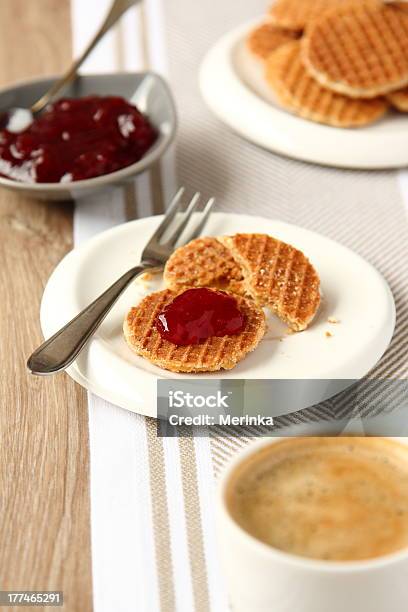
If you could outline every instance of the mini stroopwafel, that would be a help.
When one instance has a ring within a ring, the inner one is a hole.
[[[242,271],[226,248],[215,238],[203,237],[192,241],[188,244],[176,250],[167,262],[164,271],[164,279],[168,287],[174,290],[190,287],[212,287],[231,292],[244,293]]]
[[[271,53],[284,44],[290,42],[298,37],[298,33],[293,31],[278,27],[271,23],[267,22],[260,25],[253,30],[252,30],[247,39],[247,45],[250,52],[257,58],[264,61]]]
[[[156,316],[182,291],[175,292],[168,289],[153,293],[144,298],[140,304],[130,310],[124,322],[124,333],[127,343],[137,354],[142,356],[161,368],[175,372],[206,372],[232,368],[257,346],[265,332],[265,316],[263,311],[251,300],[236,296],[238,308],[246,317],[245,329],[239,334],[220,337],[213,336],[198,344],[186,346],[179,346],[162,338],[155,325]]]
[[[304,330],[314,317],[320,303],[320,282],[317,272],[303,253],[292,246],[265,234],[236,234],[232,236],[219,238],[229,249],[236,260],[242,267],[246,282],[247,290],[260,306],[267,306],[280,318],[296,331]]]
[[[362,100],[352,99],[338,93],[325,89],[309,75],[300,59],[301,45],[300,41],[295,41],[282,47],[270,55],[266,61],[265,70],[266,80],[274,92],[279,103],[285,108],[304,118],[337,127],[355,127],[370,124],[383,116],[388,108],[387,102],[380,98],[369,100]]]
[[[408,11],[408,2],[392,2],[391,4],[392,6],[401,10]]]
[[[408,87],[398,90],[387,95],[387,98],[392,105],[397,109],[402,112],[408,112]]]
[[[336,7],[344,2],[344,0],[276,0],[269,10],[269,16],[273,24],[281,27],[301,31],[313,20],[317,18],[326,11],[332,8]]]
[[[376,1],[361,0],[353,3],[346,2],[344,6],[327,12],[310,24],[303,42],[302,59],[311,75],[325,87],[337,92],[356,98],[372,98],[401,88],[408,84],[408,12]]]

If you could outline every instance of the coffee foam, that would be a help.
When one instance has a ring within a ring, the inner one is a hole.
[[[246,459],[233,473],[227,487],[226,500],[230,513],[240,526],[253,536],[273,547],[289,553],[309,558],[333,561],[354,561],[380,557],[408,547],[408,446],[384,438],[341,437],[337,438],[296,438],[283,440],[270,445]]]

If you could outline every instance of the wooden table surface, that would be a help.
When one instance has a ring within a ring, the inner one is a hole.
[[[0,381],[1,415],[0,463],[1,467],[0,492],[0,588],[4,590],[63,590],[65,602],[62,610],[85,612],[92,609],[89,508],[89,463],[86,394],[65,375],[39,379],[28,374],[25,365],[28,355],[41,341],[39,322],[39,303],[45,283],[55,265],[72,246],[72,202],[58,204],[29,200],[0,189],[0,290],[2,299],[0,323],[2,374]],[[71,60],[71,44],[69,0],[0,0],[0,86],[30,77],[61,72]],[[17,610],[39,610],[44,608],[30,607]]]

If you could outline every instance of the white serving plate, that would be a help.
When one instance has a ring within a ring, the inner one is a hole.
[[[257,19],[240,27],[225,35],[212,47],[205,57],[200,70],[199,83],[205,102],[218,118],[246,139],[269,150],[305,161],[338,167],[368,169],[378,169],[404,167],[408,164],[408,116],[391,111],[380,121],[364,128],[340,129],[311,122],[295,116],[280,108],[274,102],[273,97],[263,78],[261,65],[250,57],[245,48],[245,36],[261,20]]]
[[[298,247],[305,252],[319,271],[324,297],[322,305],[311,327],[304,332],[287,336],[286,329],[273,315],[269,321],[269,330],[259,347],[232,370],[219,373],[198,375],[202,378],[263,379],[360,379],[378,362],[389,344],[395,326],[395,309],[392,295],[385,281],[375,269],[358,255],[328,238],[293,225],[254,216],[213,213],[205,232],[212,235],[260,231],[271,234]],[[66,256],[55,269],[46,286],[41,305],[41,324],[45,339],[49,337],[87,305],[124,272],[137,263],[146,240],[155,229],[162,217],[155,216],[123,224],[100,234]],[[191,378],[197,375],[178,375],[160,369],[132,352],[122,337],[122,325],[126,312],[149,292],[161,287],[161,276],[148,285],[138,280],[131,285],[105,320],[87,347],[68,371],[69,375],[81,385],[107,400],[129,410],[150,416],[156,416],[156,378]],[[332,315],[342,322],[332,326],[326,321]],[[335,334],[330,338],[326,337],[326,330]]]

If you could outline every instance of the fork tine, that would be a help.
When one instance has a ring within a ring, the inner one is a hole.
[[[185,189],[184,187],[181,187],[176,194],[167,210],[164,218],[153,235],[151,236],[150,241],[158,240],[163,234],[175,216],[181,204],[181,199]]]
[[[213,197],[208,200],[208,201],[203,210],[200,217],[200,220],[197,225],[191,233],[185,238],[185,243],[189,242],[200,235],[208,219],[212,209],[215,203],[215,198]]]
[[[183,214],[183,218],[175,229],[172,235],[167,242],[167,245],[174,246],[189,222],[194,211],[197,209],[201,195],[199,192],[196,192],[192,198],[186,210]]]

